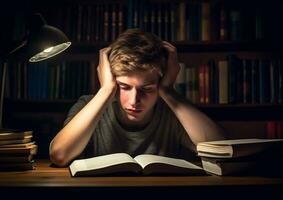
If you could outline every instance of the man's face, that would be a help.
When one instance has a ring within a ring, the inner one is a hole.
[[[118,85],[118,95],[122,110],[127,121],[130,122],[139,124],[145,122],[150,119],[155,104],[158,98],[158,86],[159,76],[156,71],[149,71],[145,72],[140,72],[132,73],[128,75],[115,77]]]

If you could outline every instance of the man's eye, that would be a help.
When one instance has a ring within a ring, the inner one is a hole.
[[[119,87],[121,88],[119,89],[128,90],[131,88],[128,86],[120,85]]]
[[[148,88],[142,88],[142,91],[146,92],[150,92],[154,90],[154,88],[150,87]]]

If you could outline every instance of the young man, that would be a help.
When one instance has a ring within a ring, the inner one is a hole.
[[[55,137],[50,145],[50,158],[53,163],[59,166],[65,166],[77,157],[90,157],[120,152],[124,152],[134,156],[145,153],[189,159],[195,154],[195,146],[198,142],[225,139],[224,131],[208,117],[197,109],[187,100],[178,95],[173,86],[180,67],[178,63],[176,48],[166,41],[162,41],[153,34],[137,29],[130,29],[125,32],[109,47],[100,50],[99,54],[98,76],[101,87],[95,96],[82,96],[70,111],[64,127]]]

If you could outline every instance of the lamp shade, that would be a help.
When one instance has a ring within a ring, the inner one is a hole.
[[[71,43],[65,34],[60,30],[54,27],[48,25],[42,16],[38,13],[31,15],[28,21],[27,26],[28,33],[20,43],[12,47],[13,48],[3,55],[4,64],[2,74],[1,86],[0,101],[0,128],[2,128],[3,103],[4,99],[4,93],[6,76],[7,66],[7,62],[12,55],[18,54],[20,50],[25,49],[24,51],[27,55],[30,62],[36,62],[44,60],[56,55],[60,53],[69,47]]]
[[[60,30],[59,29],[52,26],[46,24],[45,20],[43,18],[40,14],[34,14],[30,20],[30,25],[29,29],[30,33],[28,34],[27,41],[27,52],[29,57],[29,61],[32,62],[36,62],[44,60],[56,55],[60,53],[66,49],[71,45],[71,43],[65,34]]]

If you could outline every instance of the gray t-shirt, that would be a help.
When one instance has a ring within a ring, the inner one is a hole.
[[[114,100],[106,109],[102,115],[87,146],[80,157],[90,157],[114,153],[123,152],[127,153],[132,156],[135,156],[141,154],[151,154],[182,158],[187,159],[191,159],[195,158],[195,147],[185,130],[169,107],[160,99],[155,106],[154,115],[151,121],[143,130],[135,131],[129,131],[123,128],[117,119],[117,111],[119,108],[119,102]],[[75,105],[70,109],[68,116],[64,123],[67,124],[93,97],[92,95],[81,96]]]

